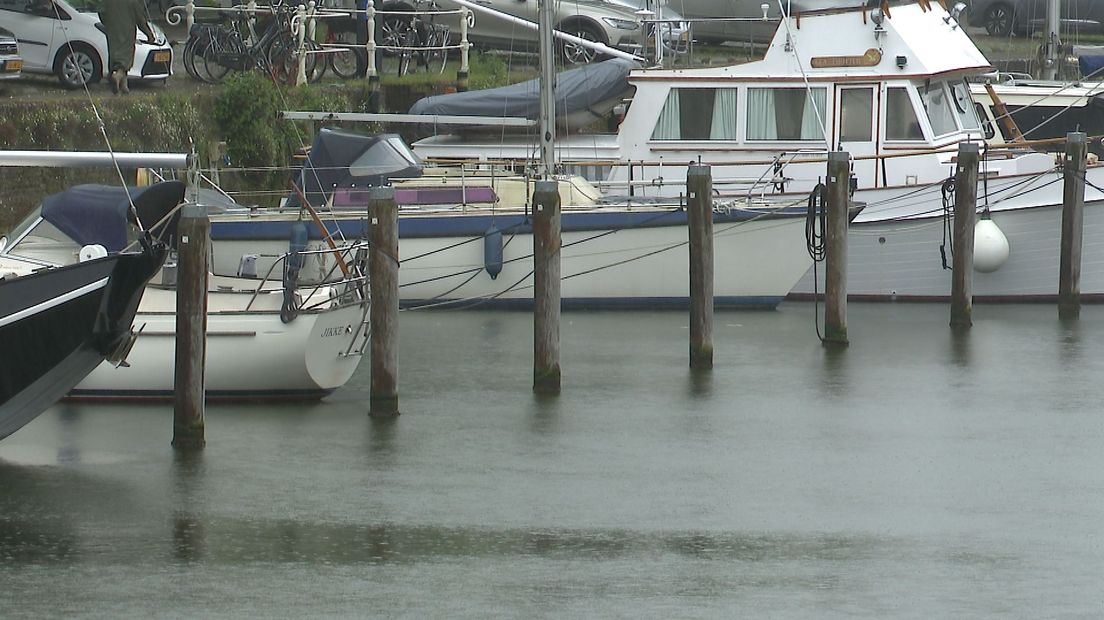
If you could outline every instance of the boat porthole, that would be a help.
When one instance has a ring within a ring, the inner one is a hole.
[[[880,245],[881,244],[885,244],[886,242],[886,241],[885,237],[879,237],[878,241]]]

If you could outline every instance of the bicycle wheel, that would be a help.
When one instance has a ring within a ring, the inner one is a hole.
[[[188,75],[197,81],[201,81],[201,79],[196,71],[195,62],[197,42],[197,37],[191,36],[187,41],[181,53],[182,63]]]
[[[234,40],[229,40],[221,43],[214,37],[211,41],[202,51],[203,64],[203,72],[199,74],[209,83],[221,83],[233,66],[233,60],[243,52]]]
[[[360,50],[353,47],[346,51],[335,51],[328,54],[330,68],[334,74],[343,79],[349,79],[358,77],[358,58]],[[332,33],[327,39],[329,43],[336,45],[347,44],[356,45],[356,32],[346,32]]]
[[[446,26],[434,25],[428,46],[432,48],[428,52],[427,71],[431,71],[435,70],[439,74],[443,74],[447,64],[449,51],[446,47],[449,42],[450,29]]]
[[[269,70],[271,77],[276,81],[284,84],[295,85],[298,75],[298,41],[287,41],[280,45],[273,47],[268,59]],[[306,54],[305,70],[308,83],[315,83],[324,75],[327,63],[320,61],[319,54]],[[307,40],[304,46],[307,51],[317,50],[321,48],[317,43]]]
[[[407,41],[412,32],[412,17],[404,15],[387,15],[382,23],[383,38],[378,44],[383,47],[400,47],[408,45]],[[377,76],[390,75],[403,75],[400,69],[410,61],[403,58],[410,54],[401,50],[383,49],[379,55],[380,66],[376,67]]]

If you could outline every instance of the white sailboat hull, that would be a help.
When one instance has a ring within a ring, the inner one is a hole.
[[[279,309],[282,295],[278,290],[259,294],[249,311],[243,310],[253,293],[214,291],[209,296],[205,384],[207,397],[214,399],[318,398],[345,384],[353,374],[360,360],[365,332],[365,308],[358,304],[328,307],[301,313],[289,323],[281,321]],[[127,358],[127,365],[117,367],[110,363],[101,364],[69,394],[72,399],[171,398],[174,390],[175,346],[175,290],[151,286],[147,290],[133,324],[139,335]]]
[[[611,306],[681,306],[689,300],[689,266],[688,233],[685,225],[655,228],[625,229],[596,238],[597,231],[566,232],[562,234],[561,273],[561,297],[566,307]],[[399,273],[402,298],[414,303],[432,303],[452,299],[465,303],[529,304],[532,300],[533,236],[521,235],[505,239],[503,271],[493,280],[485,269],[472,276],[471,270],[485,266],[482,244],[462,244],[462,237],[400,239],[401,255],[425,257],[404,263]],[[800,217],[717,226],[714,243],[715,295],[718,306],[775,306],[811,263],[803,241],[804,222]]]
[[[564,307],[685,307],[689,298],[689,264],[688,231],[683,210],[642,208],[631,210],[596,207],[583,212],[564,212],[562,219],[561,297]],[[400,297],[404,306],[437,305],[452,307],[526,307],[532,305],[533,237],[526,216],[515,211],[498,215],[402,213],[399,220]],[[811,265],[804,238],[804,218],[796,215],[727,221],[724,214],[717,214],[714,226],[715,302],[718,307],[775,307]],[[294,215],[270,214],[245,219],[218,215],[212,217],[215,271],[232,274],[244,252],[276,254],[287,250],[286,234],[276,224],[294,222]],[[502,270],[494,279],[489,275],[485,233],[492,224],[502,231]],[[360,236],[362,218],[354,215],[326,223],[331,230],[340,226],[346,239]],[[307,277],[333,272],[327,254],[321,253],[303,269]],[[256,263],[259,274],[267,269],[263,254]],[[269,238],[258,237],[257,230],[277,231]]]

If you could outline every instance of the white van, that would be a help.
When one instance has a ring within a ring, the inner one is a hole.
[[[88,0],[0,0],[0,26],[15,33],[23,60],[23,72],[54,74],[66,88],[78,88],[89,82],[97,82],[105,76],[107,71],[107,40],[95,9]],[[172,51],[163,33],[155,24],[151,25],[157,41],[148,41],[144,34],[138,33],[134,64],[127,73],[130,80],[165,80],[172,74]]]

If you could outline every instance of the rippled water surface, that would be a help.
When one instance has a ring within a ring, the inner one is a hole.
[[[850,305],[850,348],[835,353],[819,346],[810,304],[786,303],[777,312],[717,314],[715,332],[716,368],[695,374],[687,369],[688,323],[684,313],[565,313],[562,328],[563,395],[554,399],[532,395],[532,320],[525,313],[409,312],[400,316],[400,407],[404,415],[389,423],[367,417],[368,363],[348,386],[320,403],[207,407],[207,449],[180,455],[170,449],[172,406],[58,405],[0,445],[0,617],[443,617],[1100,618],[1104,613],[1104,307],[1087,306],[1075,323],[1060,323],[1052,306],[978,306],[968,335],[951,334],[945,305]]]

